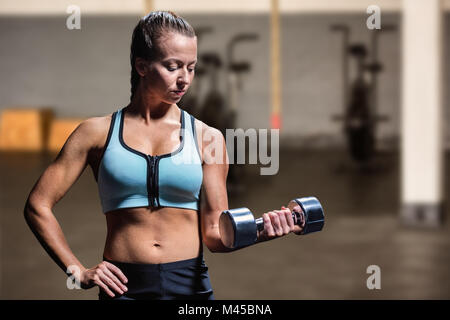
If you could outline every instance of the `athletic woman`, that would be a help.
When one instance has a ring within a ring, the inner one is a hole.
[[[99,287],[99,299],[214,299],[206,264],[203,259],[203,243],[212,252],[225,252],[230,251],[221,241],[218,225],[221,212],[228,209],[226,182],[228,167],[224,136],[216,129],[208,126],[176,106],[193,81],[197,59],[197,41],[193,28],[182,18],[171,12],[152,12],[140,20],[133,32],[131,47],[131,102],[106,116],[90,118],[81,123],[69,137],[56,158],[43,173],[31,191],[25,207],[25,217],[29,226],[51,257],[64,271],[77,279],[84,289]],[[98,187],[101,202],[107,225],[107,235],[102,261],[92,267],[85,267],[72,252],[54,215],[51,210],[81,175],[88,164],[91,168]],[[301,231],[300,226],[295,226],[290,211],[284,207],[264,214],[265,230],[258,235],[258,242]],[[71,271],[73,267],[78,268],[79,273]]]

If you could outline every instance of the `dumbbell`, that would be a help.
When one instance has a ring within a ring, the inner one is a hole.
[[[258,231],[264,231],[264,222],[262,217],[255,219],[251,211],[247,208],[242,208],[232,209],[223,211],[220,217],[219,224],[219,229],[222,242],[226,247],[236,249],[245,247],[254,244],[257,240]],[[323,209],[318,199],[314,197],[305,197],[291,200],[287,207],[291,210],[295,224],[300,225],[305,224],[300,235],[321,231],[324,225],[324,214]],[[293,209],[300,205],[301,213]]]

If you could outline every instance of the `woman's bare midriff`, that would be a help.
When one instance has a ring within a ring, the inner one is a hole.
[[[106,213],[107,227],[107,237],[103,256],[107,259],[120,262],[137,263],[149,263],[154,264],[165,263],[194,258],[199,256],[201,248],[201,239],[199,231],[199,221],[198,212],[193,210],[174,208],[165,208],[130,208],[117,210]]]

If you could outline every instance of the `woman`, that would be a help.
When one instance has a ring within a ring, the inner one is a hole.
[[[73,274],[85,289],[99,286],[99,299],[214,299],[207,268],[203,259],[202,242],[213,252],[231,251],[222,244],[218,227],[221,211],[228,209],[226,183],[228,169],[225,142],[222,134],[183,111],[176,105],[193,81],[197,56],[196,37],[193,28],[182,18],[171,12],[153,12],[140,20],[133,32],[131,48],[131,97],[129,105],[107,116],[91,118],[81,123],[71,135],[52,164],[47,168],[31,191],[25,207],[25,217],[33,232],[55,262],[68,274],[68,266],[77,266],[81,272]],[[64,195],[81,174],[87,165],[91,166],[98,185],[103,210],[107,224],[107,235],[102,262],[91,268],[85,267],[70,250],[60,227],[52,212],[52,208]],[[285,235],[291,231],[298,232],[302,229],[294,225],[290,210],[284,208],[263,214],[265,229],[258,237],[258,242]],[[207,148],[212,143],[219,144],[223,158],[217,159],[216,148]]]

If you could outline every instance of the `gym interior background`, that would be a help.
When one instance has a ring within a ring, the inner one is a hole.
[[[229,208],[248,207],[259,216],[264,212],[285,205],[293,198],[312,195],[318,197],[325,209],[326,221],[322,232],[300,237],[292,235],[227,254],[212,254],[205,246],[204,253],[217,299],[450,299],[450,240],[447,199],[449,194],[448,182],[450,103],[446,90],[449,86],[450,1],[387,0],[383,1],[317,0],[228,1],[221,3],[202,0],[184,1],[53,1],[42,2],[5,0],[0,3],[0,193],[1,201],[0,299],[97,299],[97,290],[68,290],[66,277],[41,247],[25,223],[23,209],[27,195],[42,172],[54,158],[68,135],[82,119],[111,113],[129,102],[129,51],[132,30],[139,18],[151,10],[172,10],[182,15],[194,26],[199,36],[199,68],[189,97],[184,98],[185,108],[209,124],[229,117],[228,128],[280,129],[280,160],[278,174],[262,177],[259,170],[263,165],[235,165],[229,180]],[[93,266],[101,260],[106,233],[106,227],[93,174],[88,168],[55,208],[54,212],[74,253],[85,266]],[[70,29],[67,23],[74,11],[66,10],[73,4],[80,8],[80,29]],[[366,11],[373,4],[380,9],[381,29],[369,29],[368,21],[377,11]],[[380,269],[380,288],[371,288],[373,264]]]

